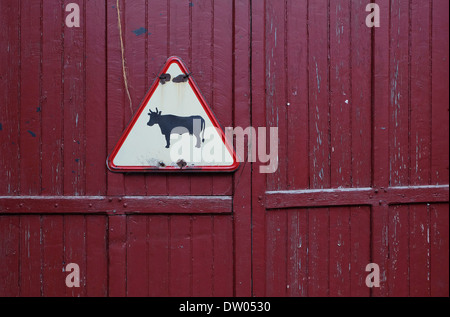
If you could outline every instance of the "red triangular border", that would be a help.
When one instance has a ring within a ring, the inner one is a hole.
[[[212,123],[217,129],[221,136],[223,142],[232,155],[233,159],[233,164],[229,166],[188,166],[182,169],[171,166],[164,167],[152,166],[115,166],[113,162],[117,154],[133,128],[136,122],[144,110],[148,102],[157,88],[159,83],[159,77],[166,72],[173,63],[177,63],[181,70],[186,74],[191,74],[180,58],[172,55],[166,62],[163,68],[157,77],[141,103],[138,110],[134,115],[118,142],[107,159],[107,167],[112,172],[124,173],[137,172],[232,172],[237,170],[240,165],[233,147],[229,143],[225,137],[225,133],[219,123],[203,96],[193,78],[189,76],[189,83],[196,96]]]

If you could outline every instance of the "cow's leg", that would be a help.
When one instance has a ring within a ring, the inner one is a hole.
[[[197,142],[196,147],[199,148],[201,147],[201,141],[200,134],[195,134],[195,136],[197,140]]]
[[[166,148],[170,148],[170,134],[165,134],[166,142]]]

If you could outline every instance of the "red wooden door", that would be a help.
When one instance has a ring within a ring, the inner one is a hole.
[[[448,102],[448,21],[448,1],[376,1],[380,8],[380,28],[366,27],[366,1],[337,0],[333,1],[252,1],[252,125],[279,127],[279,170],[274,174],[266,176],[253,172],[253,295],[264,296],[448,296]],[[380,288],[366,287],[366,266],[371,262],[380,266]]]
[[[173,54],[181,57],[194,73],[197,82],[221,123],[226,126],[233,126],[233,73],[231,68],[233,49],[233,5],[228,1],[120,1],[118,8],[115,1],[21,1],[7,0],[0,3],[2,19],[2,46],[1,167],[1,194],[0,220],[1,244],[0,294],[10,296],[124,296],[230,296],[234,295],[233,266],[233,174],[197,175],[113,174],[107,171],[105,160],[167,58]],[[69,263],[78,263],[81,274],[81,288],[66,288],[64,267]],[[69,28],[65,26],[67,3],[77,3],[81,11],[81,28]],[[124,60],[129,96],[125,89],[123,71]],[[122,55],[120,35],[124,46]],[[119,14],[122,29],[119,33]]]
[[[1,30],[0,93],[0,296],[448,296],[448,1],[388,0],[376,1],[381,7],[381,28],[372,29],[365,26],[367,0],[274,1],[236,0],[135,0],[131,1],[55,0],[0,0]],[[279,127],[278,170],[273,174],[260,174],[261,163],[244,162],[235,174],[114,174],[107,171],[105,161],[166,59],[173,55],[180,56],[188,66],[204,96],[223,127]],[[71,262],[80,265],[81,288],[66,288],[64,267]],[[81,8],[81,28],[67,28],[65,6],[76,2]],[[370,289],[365,284],[367,263],[378,263],[381,274],[381,287]]]

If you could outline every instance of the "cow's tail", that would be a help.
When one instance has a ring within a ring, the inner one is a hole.
[[[202,117],[201,132],[202,130],[202,143],[206,142],[205,141],[204,137],[206,124],[205,125],[205,121]]]

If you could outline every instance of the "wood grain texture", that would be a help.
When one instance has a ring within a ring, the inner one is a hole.
[[[330,108],[329,115],[331,119],[330,126],[330,142],[331,149],[330,158],[330,183],[331,187],[351,187],[352,183],[352,163],[353,159],[352,154],[352,119],[351,117],[353,104],[351,87],[352,83],[351,62],[349,56],[351,56],[351,29],[351,13],[350,9],[351,1],[330,1],[329,15],[330,70]]]
[[[86,8],[85,12],[86,16],[85,26],[86,30],[85,46],[86,64],[86,89],[85,93],[86,113],[86,161],[85,165],[86,173],[86,195],[106,195],[107,191],[107,170],[104,157],[107,152],[107,95],[107,62],[106,55],[107,51],[106,38],[107,33],[106,12],[106,8],[101,2],[89,0],[85,4]]]
[[[258,161],[253,164],[252,183],[252,273],[253,280],[252,287],[252,293],[256,296],[260,297],[266,295],[266,237],[266,211],[263,199],[266,188],[266,174],[257,173],[262,163]],[[260,105],[266,105],[265,83],[266,78],[265,35],[265,2],[261,1],[254,1],[251,8],[252,24],[252,35],[251,50],[252,66],[251,64],[252,118],[252,126],[265,126],[266,118],[266,107]]]
[[[432,52],[431,61],[432,67],[431,72],[432,76],[431,121],[431,184],[449,184],[449,148],[448,144],[449,134],[449,90],[447,89],[449,85],[448,71],[449,65],[449,42],[443,39],[449,37],[448,19],[449,21],[449,3],[442,0],[434,0],[432,3],[432,10],[431,14],[432,20],[432,37],[431,42]]]
[[[63,82],[63,64],[60,57],[64,54],[63,35],[61,26],[63,22],[63,12],[59,1],[43,2],[43,17],[42,70],[42,102],[39,108],[40,109],[42,125],[42,162],[42,175],[47,176],[42,178],[42,194],[49,195],[59,195],[63,194],[63,183],[64,177],[62,177],[64,165],[63,158],[63,147],[64,143],[63,126],[64,120],[63,115],[64,111],[63,98],[64,91]]]
[[[106,197],[96,196],[92,197],[86,196],[82,197],[74,196],[49,196],[45,197],[39,196],[29,197],[22,196],[18,197],[1,197],[2,203],[0,210],[0,214],[53,214],[57,213],[68,214],[103,214],[112,215],[161,213],[170,214],[231,214],[233,201],[231,196],[190,196],[174,197],[144,196]]]
[[[21,194],[26,195],[37,195],[41,193],[41,161],[40,156],[41,148],[40,144],[41,140],[41,114],[36,110],[40,107],[41,101],[40,97],[41,89],[41,31],[42,27],[40,18],[41,14],[41,3],[36,1],[21,1],[20,6],[20,17],[21,21],[20,30],[20,100],[17,106],[20,107],[20,130],[19,135],[20,155],[20,166],[19,170]]]
[[[329,1],[323,0],[319,1],[310,1],[308,8],[308,19],[312,22],[308,24],[309,39],[309,58],[308,62],[309,68],[309,145],[310,161],[309,165],[310,175],[310,188],[326,188],[330,186],[330,130],[330,113],[329,58],[329,26]]]
[[[363,0],[357,0],[355,1],[350,1],[351,21],[350,34],[351,52],[350,56],[351,96],[349,100],[351,107],[351,148],[352,158],[351,165],[352,169],[351,174],[351,179],[352,187],[362,187],[371,186],[374,181],[373,176],[375,172],[372,162],[374,154],[373,125],[374,113],[376,109],[372,103],[374,97],[372,88],[375,83],[373,76],[373,60],[372,51],[374,47],[372,40],[372,34],[373,30],[363,26],[365,25],[366,14],[365,7],[368,3]]]
[[[124,10],[122,19],[123,23],[123,37],[125,53],[127,79],[131,101],[131,109],[126,108],[124,120],[125,120],[125,128],[129,123],[135,112],[138,110],[145,95],[150,86],[146,86],[146,62],[147,58],[146,53],[147,39],[148,31],[146,23],[146,2],[143,0],[137,1],[125,2]],[[147,191],[146,186],[145,174],[128,175],[125,180],[125,193],[128,195],[145,195]],[[126,104],[130,103],[127,97]]]
[[[129,102],[126,98],[122,65],[121,47],[120,42],[118,19],[118,10],[116,6],[116,1],[110,0],[106,2],[107,44],[106,50],[107,62],[107,98],[106,102],[107,110],[106,118],[107,126],[107,149],[110,154],[122,132],[125,128],[125,111],[130,111],[128,106]],[[107,173],[107,195],[122,195],[125,193],[124,184],[124,174]],[[124,9],[122,0],[119,3],[119,9],[122,13]],[[122,15],[121,22],[123,23],[124,19]]]
[[[20,173],[18,172],[20,168],[20,100],[21,86],[20,82],[21,74],[19,70],[21,51],[21,44],[20,37],[21,27],[20,22],[21,18],[20,1],[10,1],[7,3],[3,1],[0,5],[0,10],[1,20],[4,21],[0,38],[2,50],[0,61],[0,92],[2,105],[0,108],[0,149],[2,154],[0,156],[0,192],[4,195],[20,195]]]
[[[383,206],[398,204],[445,202],[449,200],[449,186],[422,186],[400,187],[392,187],[381,189],[371,188],[345,189],[322,189],[282,191],[270,191],[266,192],[266,209],[273,209],[303,207],[345,206],[346,205],[360,205]]]
[[[234,283],[235,291],[234,295],[246,297],[251,296],[252,292],[251,263],[252,237],[251,239],[251,196],[251,177],[252,173],[251,168],[251,164],[247,162],[242,162],[240,168],[234,175],[233,183],[234,241],[234,248],[235,252],[234,259],[235,270]],[[251,102],[250,93],[251,89],[247,71],[250,66],[250,57],[248,53],[248,48],[250,44],[250,7],[248,1],[238,1],[234,3],[234,49],[233,72],[235,77],[233,99],[234,106],[233,119],[235,126],[246,127],[251,125],[251,117],[250,106]]]

